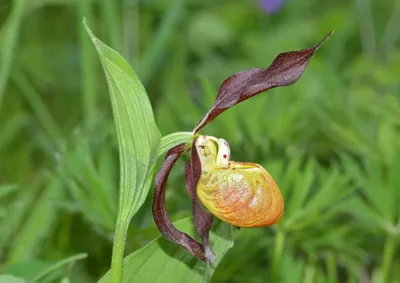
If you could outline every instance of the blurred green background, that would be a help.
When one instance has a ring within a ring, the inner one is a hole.
[[[213,278],[213,282],[361,282],[400,282],[400,10],[400,1],[360,0],[346,1],[290,0],[284,1],[204,0],[0,0],[0,272],[27,277],[51,263],[80,252],[86,252],[89,256],[72,267],[59,270],[44,282],[58,282],[69,277],[70,282],[94,282],[109,269],[117,207],[118,169],[117,142],[107,86],[95,51],[82,25],[83,16],[99,38],[122,54],[137,72],[147,91],[154,109],[157,123],[163,135],[178,131],[189,131],[211,105],[221,82],[231,74],[252,67],[266,67],[278,53],[312,46],[333,28],[336,32],[315,55],[302,78],[292,86],[272,90],[227,111],[205,129],[202,133],[224,138],[231,144],[232,160],[260,163],[274,176],[285,198],[286,211],[279,224],[266,228],[237,230],[235,245],[223,260]],[[174,220],[191,214],[191,203],[185,189],[183,172],[184,160],[180,160],[170,176],[167,198],[168,209]],[[151,192],[146,203],[132,221],[127,242],[127,253],[142,247],[159,234],[151,217]]]

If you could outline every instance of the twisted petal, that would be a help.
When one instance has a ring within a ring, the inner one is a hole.
[[[215,101],[212,107],[197,124],[194,130],[195,133],[199,132],[203,127],[213,120],[220,114],[231,107],[264,91],[277,87],[290,85],[297,81],[303,73],[316,50],[332,35],[333,31],[330,31],[316,46],[298,51],[288,52],[282,53],[277,56],[268,68],[255,68],[246,70],[235,74],[228,78],[222,83]]]
[[[166,211],[165,194],[167,180],[172,168],[176,162],[186,150],[186,145],[179,145],[167,152],[166,158],[159,171],[156,177],[155,188],[152,209],[154,219],[157,226],[161,233],[169,240],[180,245],[186,249],[199,259],[205,261],[206,259],[204,252],[203,246],[188,235],[176,229],[173,225]]]
[[[213,215],[205,211],[202,207],[199,201],[196,191],[197,185],[200,179],[201,175],[201,165],[198,153],[197,154],[196,146],[192,146],[190,159],[185,167],[185,174],[186,186],[189,194],[192,199],[193,203],[193,217],[196,230],[198,234],[202,240],[205,254],[207,262],[212,262],[215,257],[210,247],[209,240],[209,232],[211,228],[213,221]]]

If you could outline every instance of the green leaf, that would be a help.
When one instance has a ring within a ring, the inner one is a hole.
[[[18,278],[11,275],[0,275],[0,283],[24,283],[26,282],[25,279],[21,278]]]
[[[12,265],[7,265],[4,271],[8,274],[17,277],[25,279],[27,281],[32,281],[34,277],[49,266],[49,262],[47,262],[37,259],[32,259],[34,260],[23,261],[11,264]]]
[[[21,113],[16,111],[18,113],[16,113],[8,118],[7,117],[7,122],[2,125],[2,133],[0,137],[0,152],[4,149],[15,140],[16,136],[20,133],[20,129],[25,126],[27,121],[28,121],[27,116]]]
[[[160,145],[157,154],[159,157],[163,155],[169,150],[174,147],[180,144],[190,144],[193,140],[194,136],[193,133],[189,132],[179,132],[171,134],[170,134],[166,136],[162,137]]]
[[[120,177],[120,194],[119,205],[121,216],[125,221],[129,221],[143,203],[148,193],[151,182],[147,181],[152,178],[152,176],[157,156],[157,152],[160,141],[160,134],[155,122],[150,102],[144,89],[138,78],[127,62],[115,51],[107,46],[95,37],[84,21],[84,25],[97,51],[105,73],[110,91],[119,144],[121,174]]]
[[[7,273],[24,279],[28,282],[55,282],[55,280],[60,278],[65,275],[65,271],[61,269],[79,260],[86,258],[88,254],[80,253],[58,261],[54,263],[50,263],[41,261],[35,259],[33,260],[23,261],[7,266]]]
[[[21,189],[16,192],[15,191],[15,195],[10,202],[7,202],[7,216],[2,219],[0,228],[2,228],[0,235],[0,250],[3,250],[7,246],[14,240],[14,236],[23,224],[26,219],[27,215],[29,215],[29,211],[33,206],[36,198],[40,193],[43,183],[43,179],[41,175],[37,174],[30,184],[27,186],[25,190]]]
[[[61,260],[51,265],[45,269],[37,275],[35,277],[33,280],[35,282],[41,279],[42,279],[54,271],[64,266],[74,262],[78,260],[83,259],[87,257],[87,254],[85,253],[80,253]]]
[[[290,251],[285,251],[282,256],[282,260],[280,266],[281,282],[283,283],[302,282],[303,272],[304,274],[304,268],[305,264],[303,260],[299,259],[297,259],[292,255]],[[290,272],[286,271],[290,270]]]
[[[219,221],[211,232],[210,238],[213,249],[216,254],[217,258],[213,266],[208,266],[203,262],[198,260],[184,249],[160,236],[144,247],[137,251],[127,256],[124,260],[124,269],[123,282],[165,282],[184,283],[189,282],[193,283],[200,282],[208,282],[206,278],[211,278],[218,264],[228,251],[233,245],[232,226]],[[180,230],[193,235],[195,235],[192,218],[186,218],[173,223]],[[110,282],[110,272],[108,272],[98,283]]]
[[[13,245],[10,249],[8,255],[8,262],[11,263],[33,259],[46,243],[45,240],[49,238],[58,222],[59,210],[55,204],[58,202],[60,203],[65,200],[65,192],[59,178],[54,177],[49,180],[49,182],[40,195],[36,195],[36,202],[23,224],[21,228],[15,236],[13,240]]]
[[[58,146],[60,141],[64,139],[60,128],[55,121],[51,113],[46,105],[40,96],[40,93],[36,90],[34,86],[22,72],[14,72],[13,76],[13,80],[15,84],[18,88],[28,104],[31,108],[37,118],[38,122],[41,124],[43,129],[51,140],[53,142],[54,146]]]
[[[5,185],[0,185],[0,202],[2,198],[4,198],[11,193],[18,189],[18,185],[14,184],[3,184]]]
[[[96,143],[88,140],[84,133],[77,133],[74,137],[73,141],[62,155],[61,162],[62,166],[60,170],[62,177],[67,183],[72,195],[79,205],[83,214],[91,224],[95,226],[97,231],[104,236],[109,235],[114,231],[117,217],[118,192],[115,188],[115,182],[108,178],[117,178],[117,172],[115,169],[115,162],[110,159],[102,160],[114,155],[113,149],[114,145],[109,142],[104,143],[104,138],[96,136]],[[93,151],[94,143],[97,149]],[[98,162],[95,161],[98,157]]]

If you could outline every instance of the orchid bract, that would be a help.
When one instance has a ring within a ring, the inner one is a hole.
[[[283,214],[284,204],[282,195],[272,176],[260,165],[253,163],[231,161],[229,144],[223,139],[198,134],[203,128],[220,114],[231,107],[260,93],[279,86],[287,86],[297,81],[303,73],[314,53],[333,32],[329,32],[319,43],[312,47],[298,51],[280,53],[267,69],[252,68],[235,74],[226,79],[221,86],[214,103],[210,109],[197,124],[193,129],[194,138],[192,144],[182,144],[173,148],[168,152],[156,178],[153,205],[153,216],[160,231],[167,239],[182,246],[199,259],[210,263],[215,259],[209,243],[209,234],[212,224],[214,215],[220,219],[237,227],[259,227],[272,225],[278,221]],[[175,163],[186,151],[190,151],[190,159],[186,165],[185,170],[186,186],[193,203],[193,217],[196,230],[202,240],[201,244],[188,235],[176,229],[169,218],[166,210],[165,197],[166,183],[171,170]],[[202,203],[207,210],[203,208]]]

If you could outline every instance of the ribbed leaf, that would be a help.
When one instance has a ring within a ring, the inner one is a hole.
[[[213,273],[217,265],[233,245],[232,233],[232,229],[231,225],[219,221],[214,230],[210,234],[211,243],[216,254],[216,259],[212,266],[208,266],[203,262],[194,257],[184,249],[177,245],[160,236],[150,243],[141,249],[127,256],[124,260],[124,269],[123,282],[129,283],[134,282],[156,282],[193,283],[208,282],[207,280]],[[174,225],[181,230],[186,232],[193,236],[195,234],[191,217],[175,222]],[[110,282],[110,271],[98,282],[101,283],[106,283]]]
[[[127,62],[115,51],[110,48],[96,38],[85,23],[84,24],[86,29],[92,41],[96,48],[106,75],[110,91],[119,144],[120,160],[120,190],[119,207],[121,216],[125,221],[130,219],[137,211],[143,203],[148,193],[151,182],[149,182],[153,173],[160,141],[160,134],[155,122],[150,102],[144,89],[138,78]]]

